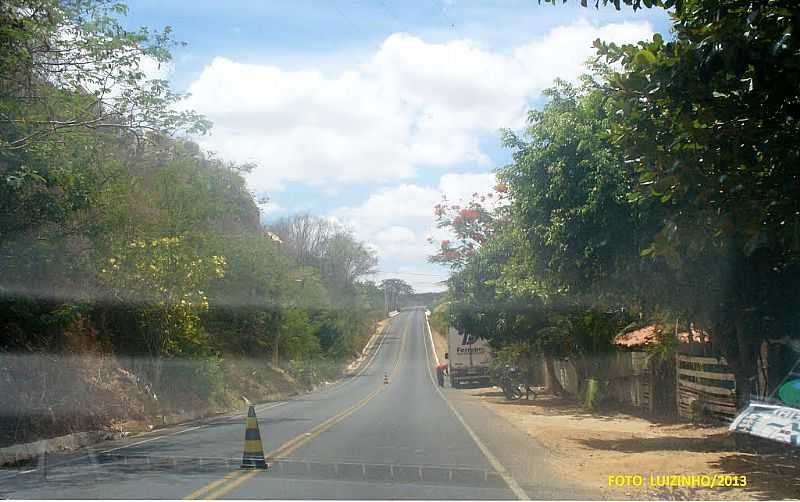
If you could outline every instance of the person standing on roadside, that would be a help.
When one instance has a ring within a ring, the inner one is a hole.
[[[444,379],[447,372],[448,365],[447,362],[441,362],[436,368],[437,379],[439,387],[444,387]]]

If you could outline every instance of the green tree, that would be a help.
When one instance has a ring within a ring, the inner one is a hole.
[[[390,311],[398,310],[405,304],[405,300],[413,295],[414,291],[413,287],[402,279],[391,278],[382,280],[378,288],[383,292],[386,307]]]
[[[160,66],[170,60],[170,48],[174,46],[168,27],[161,33],[151,33],[145,29],[134,32],[126,31],[117,18],[127,12],[127,6],[108,0],[10,0],[0,5],[0,45],[2,49],[0,56],[0,150],[5,152],[27,148],[45,148],[60,136],[78,131],[90,134],[99,129],[120,129],[142,140],[149,133],[163,134],[179,131],[204,132],[210,124],[192,111],[178,111],[173,107],[182,97],[171,91],[166,80],[149,79],[141,67],[150,63]]]
[[[163,358],[185,355],[208,355],[207,334],[201,324],[201,313],[207,310],[209,306],[205,290],[211,281],[224,276],[225,258],[220,256],[198,256],[186,248],[184,239],[177,237],[150,240],[133,240],[108,258],[105,266],[99,273],[108,287],[112,303],[119,303],[126,309],[134,309],[137,322],[136,338],[127,341],[135,351],[140,344],[153,361],[150,377],[156,384],[160,383]]]
[[[628,197],[636,184],[636,174],[625,158],[623,150],[612,142],[609,132],[616,122],[615,110],[608,106],[603,92],[590,88],[582,90],[558,81],[556,86],[544,92],[549,99],[542,110],[531,111],[524,139],[509,131],[504,132],[506,145],[514,150],[514,162],[500,170],[498,176],[507,187],[511,198],[512,230],[515,251],[509,259],[503,285],[511,292],[567,297],[572,303],[608,307],[645,296],[640,254],[652,242],[660,215],[657,207],[640,207]]]
[[[621,119],[614,129],[628,161],[637,171],[641,188],[635,197],[644,203],[659,201],[668,213],[646,254],[664,258],[675,272],[684,301],[674,304],[699,325],[709,329],[715,344],[723,349],[736,373],[740,400],[748,400],[756,367],[755,360],[761,341],[796,331],[799,297],[794,286],[800,278],[800,198],[797,162],[800,157],[798,114],[800,110],[800,40],[795,36],[800,20],[794,1],[687,0],[674,17],[675,38],[667,42],[657,35],[652,40],[622,47],[596,42],[600,55],[622,68],[611,75],[604,87]]]
[[[273,355],[273,365],[279,365],[279,346],[283,356],[287,360],[309,359],[318,356],[321,350],[319,338],[315,334],[315,329],[306,311],[294,308],[282,310],[278,334]]]

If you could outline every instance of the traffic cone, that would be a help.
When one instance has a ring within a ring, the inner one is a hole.
[[[384,375],[384,384],[388,384],[389,382],[388,375],[386,372]]]
[[[242,459],[241,468],[256,468],[265,469],[268,467],[265,461],[259,427],[255,411],[254,405],[249,405],[246,423],[244,450]]]

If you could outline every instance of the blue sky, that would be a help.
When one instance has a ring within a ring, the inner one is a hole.
[[[538,5],[536,1],[470,2],[455,0],[401,1],[218,1],[130,0],[126,26],[172,27],[175,38],[188,44],[176,49],[168,77],[176,90],[193,94],[186,104],[206,115],[216,124],[210,136],[197,139],[202,146],[229,160],[257,162],[258,167],[247,180],[253,192],[270,197],[263,214],[265,220],[303,211],[329,217],[346,225],[378,251],[381,260],[378,278],[401,277],[421,291],[435,290],[448,272],[424,260],[434,249],[426,240],[448,237],[434,226],[432,207],[444,195],[454,201],[493,187],[492,170],[507,163],[511,156],[499,144],[498,131],[500,127],[522,128],[526,111],[542,104],[541,93],[557,76],[573,81],[581,72],[581,63],[592,54],[591,41],[597,38],[621,42],[640,40],[657,32],[668,35],[669,18],[662,10],[640,11],[582,8],[575,1],[565,5]]]

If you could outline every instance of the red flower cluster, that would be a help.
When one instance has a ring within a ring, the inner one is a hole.
[[[459,214],[462,219],[467,220],[473,220],[479,218],[480,214],[480,212],[476,210],[472,209],[462,209]]]

